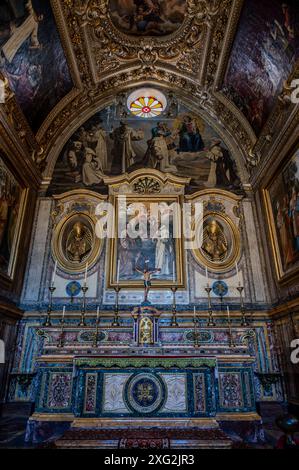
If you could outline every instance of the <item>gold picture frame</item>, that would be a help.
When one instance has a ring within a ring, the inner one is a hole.
[[[103,249],[104,243],[103,237],[98,237],[96,234],[96,229],[97,219],[89,214],[82,212],[73,212],[59,222],[55,228],[52,240],[52,255],[62,269],[68,273],[73,274],[78,274],[84,271],[87,263],[89,269],[93,267],[99,259]],[[78,261],[73,261],[69,259],[66,254],[67,245],[67,240],[71,230],[78,221],[88,228],[88,229],[91,234],[90,241],[90,249],[86,254],[86,256],[82,256],[82,260]]]
[[[299,213],[298,209],[299,205],[299,142],[284,160],[262,191],[265,206],[270,238],[277,278],[280,283],[286,283],[294,280],[299,277]]]
[[[127,206],[131,204],[139,204],[141,203],[145,205],[153,203],[163,203],[170,204],[175,203],[176,211],[176,226],[172,229],[178,236],[175,238],[168,238],[173,242],[174,252],[173,261],[175,264],[175,280],[173,277],[173,273],[163,278],[163,274],[157,278],[153,277],[152,282],[153,287],[159,289],[171,289],[174,285],[178,288],[185,288],[184,240],[181,216],[182,201],[181,196],[163,195],[151,196],[153,195],[126,195],[126,201]],[[119,197],[114,197],[114,209],[115,213],[114,222],[114,237],[109,240],[107,253],[111,253],[107,258],[107,288],[113,288],[117,287],[129,289],[141,289],[144,285],[144,281],[141,274],[133,274],[126,279],[121,275],[118,283],[117,275],[119,256],[119,251],[118,224]],[[141,252],[144,254],[141,247]]]
[[[198,227],[200,222],[196,222],[195,229],[196,237],[204,230],[205,224],[210,220],[216,220],[216,221],[224,232],[227,240],[227,253],[223,260],[214,261],[208,258],[208,257],[204,252],[203,248],[197,248],[192,250],[195,258],[199,263],[200,265],[205,266],[211,271],[217,273],[221,273],[230,271],[240,259],[241,255],[241,238],[239,230],[230,217],[223,213],[215,212],[210,211],[204,214],[203,221],[203,228]]]
[[[7,223],[11,223],[12,216],[14,217],[13,228],[6,226],[2,215],[0,218],[3,225],[2,230],[7,231],[13,231],[10,251],[7,254],[9,258],[7,261],[7,269],[4,270],[0,264],[0,276],[2,276],[10,281],[13,281],[15,273],[19,251],[19,247],[24,224],[24,217],[27,204],[29,189],[24,187],[18,180],[6,164],[2,153],[0,153],[0,166],[1,186],[1,193],[3,189],[6,192],[5,186],[10,187],[11,190],[14,185],[19,192],[16,204],[13,208],[14,214],[9,214],[9,207],[5,209],[4,204],[4,200],[0,199],[0,216],[3,211],[9,219]],[[9,180],[9,185],[5,180],[5,175]],[[0,245],[0,249],[3,240],[1,236]]]

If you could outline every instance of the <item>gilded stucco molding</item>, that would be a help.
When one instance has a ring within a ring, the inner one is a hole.
[[[212,26],[213,32],[210,42],[211,42],[209,53],[209,59],[206,65],[205,76],[205,85],[208,89],[214,86],[218,66],[222,51],[225,46],[225,39],[228,29],[230,22],[230,17],[231,13],[234,9],[234,4],[233,0],[226,0],[220,2],[219,7],[219,11],[217,16],[214,21]],[[239,21],[238,14],[234,18],[235,22]]]
[[[69,0],[64,2],[64,12],[66,17],[73,20],[68,21],[72,39],[79,53],[79,44],[81,49],[80,53],[88,56],[88,61],[80,56],[80,63],[85,62],[85,67],[91,67],[94,80],[99,81],[107,72],[120,70],[123,64],[135,62],[141,67],[145,66],[154,67],[157,62],[171,62],[182,71],[196,75],[200,66],[200,59],[205,32],[209,26],[213,16],[218,14],[220,1],[213,7],[205,0],[188,0],[187,11],[184,22],[177,32],[169,36],[156,38],[151,37],[133,38],[119,31],[113,24],[110,18],[108,8],[108,1],[94,2],[89,0],[83,5],[78,2]],[[78,35],[73,34],[75,28]]]
[[[218,60],[218,68],[214,78],[214,86],[213,84],[215,90],[220,90],[225,76],[228,65],[233,44],[237,30],[244,1],[245,0],[234,0],[233,4],[230,10],[230,16],[227,23],[226,34],[223,43],[221,53]]]
[[[56,25],[60,36],[61,42],[62,47],[69,67],[69,71],[75,87],[80,89],[81,85],[81,80],[79,71],[77,65],[76,56],[72,46],[72,42],[68,33],[68,26],[65,18],[63,13],[62,2],[59,0],[51,0],[51,5],[55,19]]]
[[[63,11],[78,64],[82,80],[89,87],[92,79],[96,82],[103,79],[106,73],[119,71],[125,66],[134,64],[153,69],[161,63],[171,64],[190,77],[199,78],[204,74],[203,65],[207,61],[208,78],[207,83],[212,84],[227,31],[228,23],[238,22],[238,12],[229,20],[231,11],[234,7],[234,0],[187,0],[187,9],[184,22],[176,33],[163,37],[149,37],[135,38],[123,33],[116,28],[110,19],[108,7],[108,0],[104,0],[96,3],[91,0],[87,0],[84,4],[75,0],[64,0],[62,4]]]

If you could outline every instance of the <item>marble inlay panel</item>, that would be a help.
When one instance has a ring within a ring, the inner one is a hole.
[[[175,373],[177,374],[160,374],[166,384],[167,390],[167,399],[165,404],[161,411],[162,412],[183,412],[187,411],[188,406],[187,401],[187,378],[186,374]]]
[[[103,412],[120,413],[126,413],[130,412],[125,404],[123,398],[123,394],[124,386],[127,381],[132,374],[128,373],[124,374],[115,373],[109,374],[104,374],[103,393]]]

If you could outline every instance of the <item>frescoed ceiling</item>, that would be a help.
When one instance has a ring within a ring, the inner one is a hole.
[[[17,100],[33,130],[37,131],[43,121],[54,107],[72,89],[72,82],[68,66],[56,25],[52,9],[49,1],[25,0],[8,0],[0,4],[0,69],[9,82],[11,90],[15,93]]]
[[[9,120],[44,175],[45,180],[50,181],[57,160],[68,140],[88,119],[108,106],[120,106],[130,92],[142,85],[154,86],[172,93],[188,107],[188,102],[226,135],[226,142],[231,141],[246,174],[253,174],[263,154],[270,154],[271,148],[285,126],[285,134],[292,131],[296,122],[292,118],[298,107],[290,102],[291,80],[299,77],[298,54],[298,23],[299,5],[297,0],[167,0],[42,0],[10,0],[0,4],[1,79],[5,82],[9,99],[3,106]]]
[[[231,55],[224,83],[224,90],[227,95],[238,107],[244,114],[258,135],[272,110],[278,95],[282,90],[284,82],[288,79],[294,64],[299,57],[299,4],[297,0],[282,1],[278,0],[247,0],[243,9],[238,30]]]

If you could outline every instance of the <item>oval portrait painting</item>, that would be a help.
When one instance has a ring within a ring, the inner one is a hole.
[[[233,223],[230,218],[222,214],[210,213],[204,217],[204,219],[202,227],[198,226],[196,230],[197,244],[197,248],[193,250],[193,252],[197,260],[203,265],[216,272],[220,272],[228,270],[236,261],[240,254],[240,237],[238,229]]]
[[[97,262],[103,246],[102,239],[98,238],[95,233],[95,222],[91,217],[86,214],[77,213],[79,214],[74,214],[60,222],[56,228],[52,242],[53,254],[60,264],[67,272],[79,272],[83,270],[88,262],[89,268]]]

